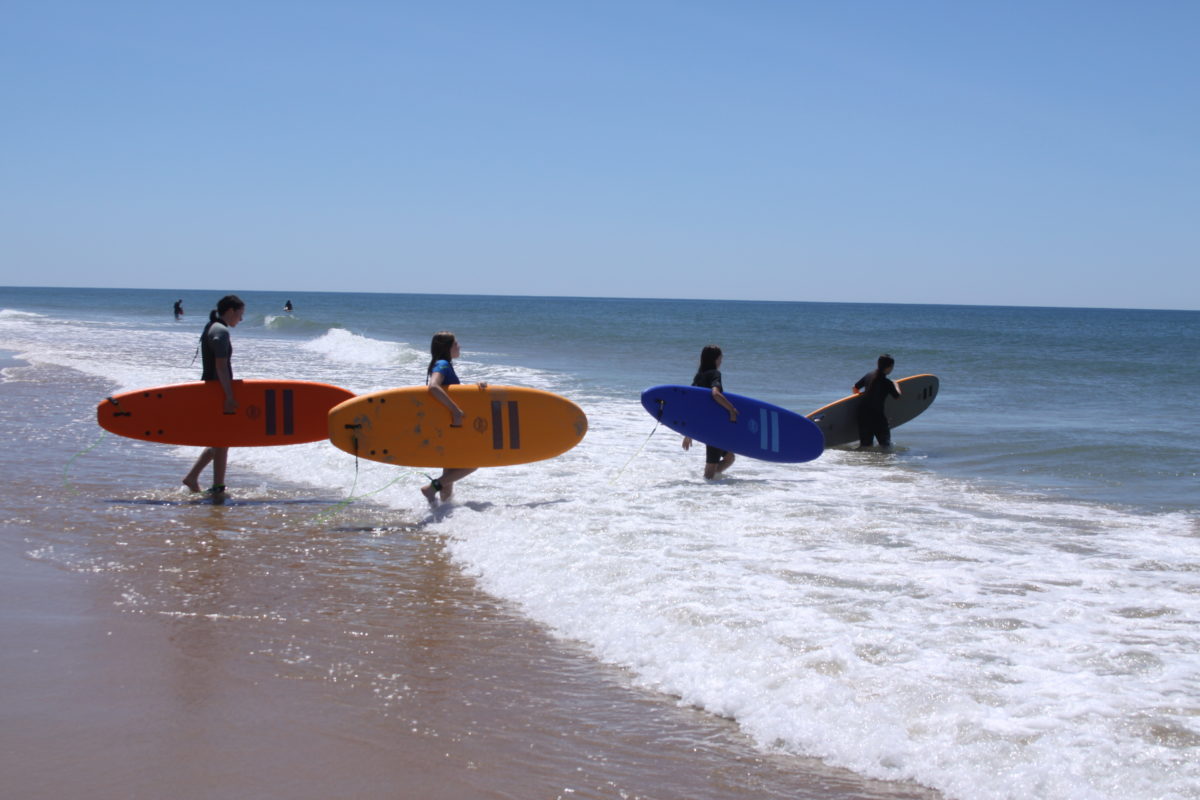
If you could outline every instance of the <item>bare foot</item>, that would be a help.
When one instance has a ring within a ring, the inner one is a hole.
[[[198,483],[198,479],[190,476],[183,478],[181,483],[192,492],[200,492],[201,490]]]
[[[421,488],[421,492],[432,508],[438,505],[437,493],[437,487],[432,483]]]

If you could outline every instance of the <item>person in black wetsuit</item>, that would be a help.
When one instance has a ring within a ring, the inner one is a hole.
[[[730,423],[737,423],[738,411],[724,395],[721,375],[719,368],[723,360],[723,354],[721,348],[715,345],[707,345],[702,349],[699,367],[691,386],[711,389],[713,400],[729,412]],[[705,479],[712,479],[730,467],[735,462],[735,454],[722,449],[706,445],[706,461],[704,475]],[[693,442],[692,437],[684,437],[682,445],[684,450],[689,450]]]
[[[223,414],[235,414],[238,405],[234,395],[231,362],[232,349],[229,331],[243,319],[245,303],[235,295],[227,295],[218,302],[217,308],[212,311],[208,322],[200,338],[200,348],[202,355],[202,381],[219,381],[223,390]],[[202,452],[189,472],[181,482],[192,492],[200,492],[199,477],[202,471],[208,464],[212,463],[213,486],[207,491],[213,495],[223,495],[226,488],[224,484],[228,453],[228,447],[207,447]]]
[[[182,305],[182,299],[178,299],[174,304],[173,311],[175,319],[178,320],[184,315],[184,311]]]
[[[888,377],[894,367],[894,358],[888,354],[882,354],[877,361],[877,368],[865,375],[855,383],[853,388],[855,394],[862,393],[858,411],[858,423],[860,438],[860,447],[870,447],[876,439],[881,447],[891,447],[890,426],[886,415],[885,406],[888,397],[900,398],[901,394],[899,386]]]

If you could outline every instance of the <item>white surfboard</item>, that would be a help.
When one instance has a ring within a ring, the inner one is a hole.
[[[939,390],[939,379],[933,374],[922,374],[899,379],[897,383],[901,392],[901,398],[888,398],[884,407],[890,428],[895,428],[913,419],[927,409],[933,402]],[[806,415],[822,430],[827,448],[859,442],[858,411],[861,395],[851,395],[820,408]]]

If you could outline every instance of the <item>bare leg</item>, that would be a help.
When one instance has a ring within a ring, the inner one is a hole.
[[[228,448],[221,447],[219,448],[212,448],[213,452],[213,484],[214,488],[219,487],[218,492],[224,492],[226,470],[228,458]]]
[[[189,472],[182,481],[183,485],[193,492],[200,492],[199,478],[202,471],[209,463],[213,461],[215,452],[215,448],[205,448],[199,456]]]
[[[735,454],[726,451],[720,462],[716,463],[706,463],[704,475],[705,479],[712,479],[726,470],[735,462]]]
[[[442,501],[448,501],[453,493],[454,484],[459,480],[474,472],[476,468],[446,468],[439,477],[429,484],[421,489],[422,494],[431,505],[435,505],[439,494]]]
[[[181,482],[192,492],[201,492],[199,481],[202,471],[211,463],[213,467],[213,485],[223,487],[228,457],[228,448],[216,448],[210,447],[203,450],[197,459],[192,468]]]
[[[448,501],[453,493],[454,484],[459,480],[474,472],[476,468],[454,468],[444,470],[440,479],[441,487],[440,493],[442,501]]]

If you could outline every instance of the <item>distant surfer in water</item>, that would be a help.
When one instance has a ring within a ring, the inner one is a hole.
[[[245,303],[233,294],[222,297],[210,315],[209,320],[200,338],[200,348],[202,356],[202,381],[218,380],[224,392],[223,405],[223,414],[235,414],[238,405],[233,392],[231,361],[232,348],[230,336],[230,330],[243,320]],[[224,484],[228,452],[228,447],[209,447],[204,449],[189,472],[181,482],[193,492],[200,492],[199,477],[202,471],[208,464],[212,463],[213,484],[208,492],[214,495],[223,495],[226,488]]]
[[[182,299],[177,299],[179,300],[175,301],[173,310],[175,319],[178,320],[184,316],[184,311],[182,305]]]
[[[893,371],[895,360],[890,354],[882,354],[877,360],[877,368],[863,376],[853,385],[855,395],[862,393],[858,411],[858,424],[860,439],[860,447],[870,447],[876,439],[881,447],[891,447],[890,426],[884,409],[888,397],[900,398],[901,394],[900,388],[888,375]]]
[[[448,331],[435,333],[431,342],[431,358],[427,371],[427,384],[429,393],[448,409],[451,415],[451,427],[461,427],[465,414],[445,389],[461,383],[453,368],[453,360],[460,355],[460,346],[454,334]],[[420,490],[430,505],[436,505],[439,496],[442,501],[448,501],[452,495],[455,482],[474,472],[476,468],[444,468],[440,476]],[[479,383],[480,389],[486,389],[487,383]]]
[[[713,400],[728,412],[731,423],[737,423],[738,411],[724,395],[721,375],[719,368],[723,360],[723,354],[721,348],[715,345],[707,345],[702,349],[698,371],[693,379],[692,386],[711,389]],[[703,476],[707,479],[712,479],[730,467],[735,462],[735,456],[732,452],[706,445],[706,462]],[[692,437],[684,437],[682,444],[683,450],[689,450],[693,442]]]
[[[292,303],[290,299],[285,302],[284,307],[285,312],[289,312],[289,313],[293,311],[293,307]]]

